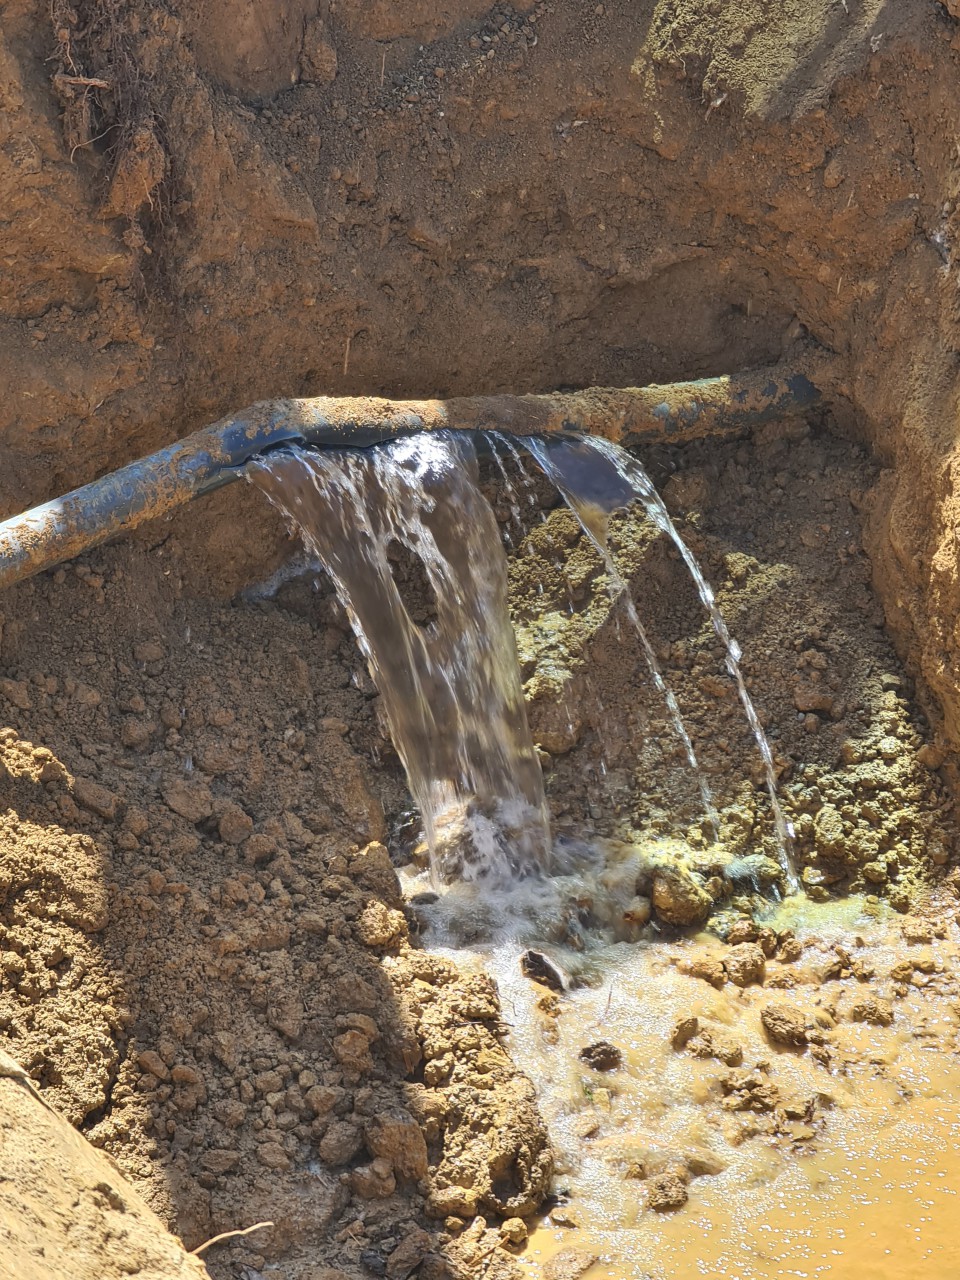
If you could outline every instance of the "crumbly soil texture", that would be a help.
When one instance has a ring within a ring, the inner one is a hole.
[[[802,336],[835,354],[842,377],[833,403],[808,422],[767,425],[738,439],[649,449],[643,457],[743,648],[745,680],[769,734],[805,891],[821,901],[855,892],[914,913],[952,901],[960,676],[956,550],[956,207],[960,9],[919,0],[797,8],[682,0],[529,3],[194,0],[9,0],[0,15],[0,181],[4,269],[0,285],[0,516],[52,497],[259,398],[319,394],[437,395],[645,383],[716,374],[777,361]],[[521,1234],[498,1224],[533,1215],[550,1188],[551,1147],[530,1080],[514,1066],[493,983],[423,949],[394,867],[410,854],[408,795],[350,628],[321,570],[289,571],[297,546],[260,496],[237,484],[82,560],[8,591],[0,604],[0,1034],[43,1095],[118,1166],[188,1247],[264,1221],[274,1224],[204,1254],[214,1277],[511,1276]],[[613,547],[721,809],[721,860],[704,825],[696,786],[603,565],[545,482],[511,464],[483,472],[510,557],[511,603],[528,703],[557,832],[575,837],[682,841],[683,859],[640,888],[661,931],[706,921],[727,937],[777,857],[758,755],[717,643],[682,563],[635,511],[615,521]]]

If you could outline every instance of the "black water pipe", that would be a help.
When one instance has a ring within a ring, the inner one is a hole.
[[[681,442],[710,435],[741,433],[768,421],[805,413],[826,397],[834,368],[826,355],[807,356],[799,369],[796,363],[685,383],[625,389],[594,388],[566,394],[485,397],[403,402],[364,398],[317,398],[261,402],[101,478],[0,524],[0,589],[56,565],[150,519],[170,513],[193,498],[239,478],[248,459],[285,443],[297,442],[329,448],[368,447],[399,436],[440,429],[501,432],[519,436],[585,432],[623,443]]]

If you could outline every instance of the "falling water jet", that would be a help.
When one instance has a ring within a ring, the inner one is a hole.
[[[514,637],[507,610],[507,564],[493,511],[479,490],[477,459],[471,438],[461,433],[439,432],[391,442],[373,450],[309,451],[294,447],[248,463],[249,478],[300,530],[310,550],[323,561],[346,608],[384,706],[391,733],[424,824],[434,882],[513,880],[548,870],[550,842],[542,775],[527,723]],[[410,549],[421,561],[436,602],[436,618],[421,628],[408,615],[386,552],[395,541]]]
[[[613,563],[605,537],[610,513],[639,497],[650,520],[671,539],[692,576],[700,598],[725,649],[725,664],[737,687],[740,700],[761,755],[774,823],[780,863],[788,892],[798,892],[799,884],[793,861],[791,835],[779,801],[772,750],[747,689],[739,665],[741,650],[729,631],[712,590],[697,561],[679,533],[660,496],[639,460],[612,442],[592,437],[530,440],[527,446],[567,499],[578,518],[584,510],[583,527],[592,538],[606,561]]]
[[[532,439],[527,442],[530,450],[546,474],[554,483],[602,559],[607,573],[608,589],[614,604],[622,600],[629,619],[638,636],[653,683],[666,705],[674,730],[681,742],[689,766],[696,780],[703,806],[715,838],[719,839],[719,817],[707,779],[697,759],[693,743],[687,730],[675,695],[663,676],[656,654],[640,618],[628,585],[618,570],[609,545],[609,512],[584,490],[584,479],[580,477],[575,488],[569,463],[580,443],[564,442],[549,445],[543,439]],[[616,484],[605,492],[604,502],[614,501],[611,511],[625,504],[626,495],[621,486]]]

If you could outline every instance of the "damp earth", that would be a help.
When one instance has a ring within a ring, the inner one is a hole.
[[[15,1258],[17,1280],[212,1277],[216,1280],[562,1280],[566,1277],[927,1277],[955,1272],[954,1203],[960,1181],[956,758],[960,704],[956,522],[956,155],[960,8],[917,0],[795,7],[699,0],[400,3],[215,0],[11,0],[0,14],[0,161],[5,273],[0,281],[0,516],[14,515],[259,399],[287,394],[437,396],[661,383],[772,365],[809,342],[838,362],[837,394],[808,415],[682,446],[650,445],[636,454],[721,608],[770,756],[765,762],[718,636],[676,542],[635,503],[602,516],[571,509],[525,452],[482,450],[475,475],[505,560],[505,594],[534,754],[520,790],[549,813],[551,874],[499,895],[427,867],[451,830],[449,870],[463,869],[462,823],[425,829],[379,692],[328,569],[254,486],[236,485],[2,595],[0,619],[0,1255]],[[398,537],[383,565],[417,634],[436,624],[440,602],[418,557]],[[770,773],[801,890],[789,894]],[[653,674],[674,695],[690,748]]]

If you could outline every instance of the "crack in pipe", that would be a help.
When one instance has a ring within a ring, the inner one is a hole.
[[[0,523],[0,589],[74,557],[143,522],[168,514],[191,499],[239,478],[243,466],[252,457],[283,444],[296,442],[330,448],[369,447],[400,436],[434,430],[497,431],[520,437],[573,433],[600,435],[619,444],[679,443],[708,436],[739,433],[771,420],[805,413],[824,401],[836,382],[836,368],[829,353],[805,348],[799,360],[737,374],[645,388],[591,388],[577,392],[536,395],[500,395],[403,402],[372,398],[283,399],[260,402],[63,496]]]

